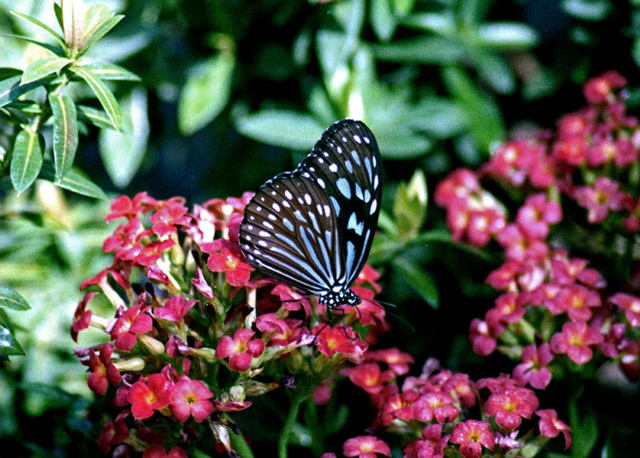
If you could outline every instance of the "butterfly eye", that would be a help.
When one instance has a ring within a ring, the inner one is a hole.
[[[284,172],[269,180],[260,188],[246,207],[243,221],[240,227],[240,246],[249,264],[266,274],[286,282],[295,288],[307,294],[317,295],[319,302],[331,308],[341,305],[358,305],[361,299],[349,289],[363,268],[368,256],[379,216],[381,195],[380,154],[374,135],[368,127],[360,121],[345,119],[334,124],[326,130],[309,155],[291,172]]]

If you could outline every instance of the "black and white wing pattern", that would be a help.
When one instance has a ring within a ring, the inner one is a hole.
[[[326,130],[309,155],[291,172],[284,172],[266,182],[257,192],[246,208],[239,235],[241,248],[249,264],[262,272],[287,283],[299,290],[319,297],[319,302],[331,308],[341,305],[359,305],[360,299],[350,288],[366,262],[377,225],[381,201],[381,159],[377,143],[371,130],[361,121],[346,119],[337,122]]]

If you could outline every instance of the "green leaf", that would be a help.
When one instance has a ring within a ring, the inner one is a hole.
[[[113,16],[113,14],[107,5],[98,3],[90,6],[85,13],[84,22],[84,36],[87,37],[94,33],[98,26]]]
[[[403,40],[399,40],[389,44],[376,46],[372,48],[375,56],[381,60],[413,64],[445,65],[457,62],[466,56],[466,48],[460,44],[448,38],[432,36]]]
[[[67,48],[63,37],[56,32],[51,28],[37,19],[22,13],[11,11],[11,15],[12,14],[19,17],[24,20],[29,22],[44,30],[54,37],[66,54]]]
[[[45,179],[54,183],[60,187],[79,194],[98,199],[107,200],[107,196],[102,189],[86,178],[71,170],[58,182],[56,182],[56,176],[55,167],[52,161],[47,160],[43,163],[39,178]]]
[[[0,307],[11,308],[9,309],[24,311],[28,310],[31,308],[27,301],[16,291],[10,288],[0,287]]]
[[[98,77],[91,71],[84,67],[80,66],[81,67],[73,67],[72,71],[82,78],[90,87],[100,102],[108,116],[112,125],[115,130],[119,130],[121,123],[121,113],[120,108],[113,94],[99,77]]]
[[[141,81],[140,77],[120,66],[108,63],[90,63],[92,64],[83,65],[82,67],[88,70],[98,77],[102,80],[109,80],[132,81],[138,82]]]
[[[409,27],[428,32],[432,32],[442,36],[450,36],[456,33],[456,24],[453,15],[448,12],[442,13],[415,13],[408,16],[402,20],[402,24]]]
[[[443,69],[443,81],[456,101],[464,110],[469,123],[470,130],[479,146],[484,152],[488,153],[492,144],[501,141],[505,138],[505,128],[501,113],[494,101],[484,94],[480,90],[462,69],[458,67],[450,66]]]
[[[10,170],[10,175],[12,183],[17,192],[20,193],[27,189],[37,177],[42,166],[43,158],[44,140],[37,132],[33,132],[25,129],[18,133],[14,146]]]
[[[8,67],[0,67],[0,81],[4,80],[8,78],[14,77],[22,74],[22,70],[16,68]]]
[[[117,187],[122,188],[128,185],[134,177],[144,157],[147,147],[150,129],[147,108],[147,94],[142,88],[138,87],[127,97],[122,100],[123,112],[123,128],[120,133],[109,129],[100,130],[99,137],[100,154],[108,174]]]
[[[81,105],[76,105],[78,119],[89,122],[94,125],[100,128],[115,129],[111,123],[110,119],[104,110],[97,109],[92,107]]]
[[[101,22],[95,29],[86,39],[81,50],[80,50],[78,55],[84,54],[90,47],[94,43],[100,39],[105,35],[125,17],[122,15],[116,15]]]
[[[57,76],[52,75],[39,80],[25,84],[21,84],[22,76],[16,76],[0,81],[0,107],[5,106],[22,95],[34,89],[47,84],[54,80]]]
[[[58,74],[61,69],[73,61],[64,57],[50,56],[35,61],[28,65],[24,71],[22,78],[21,84],[27,84],[45,77],[53,73]]]
[[[24,351],[18,342],[13,336],[9,329],[1,324],[0,325],[0,355],[5,356],[10,356],[25,355]]]
[[[425,174],[418,168],[414,173],[409,183],[400,183],[396,192],[393,210],[393,213],[397,235],[403,240],[408,240],[412,239],[417,235],[423,224],[426,217],[427,203],[427,188]]]
[[[418,266],[408,259],[404,257],[398,257],[392,263],[394,267],[400,272],[402,276],[411,286],[419,296],[423,299],[434,309],[439,308],[439,292],[435,283],[432,277]]]
[[[10,122],[16,125],[21,124],[29,124],[33,119],[33,118],[42,114],[42,110],[40,106],[37,102],[29,100],[16,100],[0,109],[4,113],[10,118]]]
[[[323,126],[313,118],[307,115],[290,111],[273,109],[261,111],[251,115],[247,115],[236,119],[235,125],[239,132],[248,137],[269,144],[297,150],[307,150],[311,149],[324,130]]]
[[[398,16],[402,17],[410,13],[413,9],[416,0],[392,0],[394,10]]]
[[[482,79],[490,85],[493,90],[500,94],[512,94],[516,88],[516,79],[511,66],[502,56],[491,53],[479,51],[474,58],[474,62]]]
[[[235,65],[235,58],[230,52],[222,52],[196,65],[189,74],[187,81],[180,95],[178,106],[178,121],[181,132],[187,135],[192,134],[205,126],[210,122],[224,109],[230,99],[233,72]]]
[[[584,394],[584,388],[580,386],[574,393],[569,401],[568,410],[574,445],[572,447],[572,456],[586,457],[591,456],[599,436],[599,431],[598,422],[594,412],[584,405],[583,399],[579,396]]]
[[[528,50],[538,45],[539,39],[537,32],[531,27],[524,24],[512,22],[498,22],[496,23],[486,23],[481,25],[478,29],[477,39],[479,39],[482,46],[493,48],[500,51],[521,51]]]
[[[579,19],[587,21],[601,21],[607,17],[611,9],[611,2],[608,0],[562,0],[562,9],[568,14]]]
[[[12,38],[28,42],[36,45],[48,50],[57,56],[66,58],[67,54],[66,50],[54,45],[44,42],[28,37],[19,35],[9,34],[0,34],[0,37]]]
[[[69,171],[73,163],[78,145],[77,115],[75,105],[72,99],[65,95],[49,95],[49,101],[51,106],[53,117],[53,149],[56,172],[56,182],[59,182]]]
[[[468,124],[464,110],[457,104],[448,98],[431,96],[422,98],[419,105],[412,110],[413,117],[408,122],[413,127],[441,139],[452,137],[459,134]]]
[[[381,153],[384,158],[400,160],[416,158],[422,156],[429,151],[432,146],[432,141],[419,132],[415,132],[405,126],[398,125],[392,126],[386,126],[386,128],[377,128],[374,124],[374,129]]]
[[[390,2],[389,0],[372,0],[369,9],[370,23],[378,39],[385,42],[391,39],[397,27],[397,22],[393,13]]]

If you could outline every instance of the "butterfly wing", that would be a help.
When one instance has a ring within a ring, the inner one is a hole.
[[[307,293],[322,296],[339,292],[349,288],[361,270],[368,255],[379,212],[381,192],[379,151],[373,134],[362,122],[344,119],[336,123],[325,132],[312,151],[293,172],[285,172],[266,182],[246,207],[243,221],[240,228],[240,245],[249,264],[269,275],[282,280]]]
[[[346,119],[336,123],[327,130],[310,154],[299,166],[296,171],[304,176],[306,171],[325,192],[331,202],[337,221],[339,243],[337,256],[341,258],[341,263],[344,267],[343,272],[337,275],[338,283],[350,287],[366,262],[377,225],[381,200],[381,175],[380,170],[381,160],[378,146],[372,131],[363,122]]]
[[[301,290],[311,294],[322,295],[334,280],[335,256],[334,251],[337,225],[335,215],[331,210],[327,196],[315,182],[305,179],[290,172],[284,172],[262,186],[245,209],[245,215],[240,230],[240,239],[241,247],[249,264],[271,276],[282,280]]]

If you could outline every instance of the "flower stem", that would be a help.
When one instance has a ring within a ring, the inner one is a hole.
[[[294,393],[291,403],[291,405],[288,416],[281,435],[278,442],[278,458],[287,458],[287,449],[290,437],[294,430],[296,421],[299,413],[300,407],[305,397],[304,390],[297,389]]]

